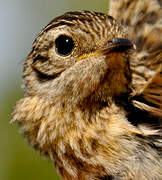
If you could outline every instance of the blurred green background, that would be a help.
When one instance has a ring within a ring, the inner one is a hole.
[[[23,65],[25,59],[31,49],[32,42],[41,29],[52,19],[56,16],[68,11],[81,10],[93,10],[107,13],[108,9],[108,0],[89,0],[91,1],[83,0],[81,1],[73,0],[12,0],[0,0],[0,34],[1,38],[0,47],[0,114],[0,180],[41,180],[48,179],[59,180],[58,176],[56,174],[52,164],[49,160],[41,156],[26,144],[22,136],[19,134],[17,126],[14,124],[10,124],[11,114],[15,102],[23,96],[23,93],[20,87],[22,81],[21,77]]]

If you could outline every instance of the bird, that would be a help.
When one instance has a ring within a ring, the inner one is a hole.
[[[133,0],[111,0],[109,15],[103,13],[91,11],[80,11],[68,12],[55,18],[39,33],[34,42],[31,50],[24,64],[23,75],[23,79],[24,97],[17,102],[13,110],[11,122],[17,122],[21,132],[31,146],[41,154],[50,158],[56,169],[61,179],[66,180],[156,180],[162,179],[162,135],[161,131],[162,117],[162,45],[161,0]]]

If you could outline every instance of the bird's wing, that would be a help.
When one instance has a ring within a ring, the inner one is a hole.
[[[157,70],[155,75],[146,83],[144,88],[140,88],[142,89],[138,91],[135,91],[133,94],[133,98],[136,100],[133,100],[133,104],[137,107],[146,111],[153,115],[153,116],[162,117],[162,64],[159,64],[159,69]]]
[[[130,34],[130,38],[133,39],[137,46],[137,51],[133,59],[130,64],[132,71],[132,75],[133,91],[132,96],[134,97],[133,104],[137,107],[141,109],[146,111],[154,116],[162,118],[162,0],[110,0],[109,13],[111,15],[115,18],[119,20],[124,24],[128,26]]]

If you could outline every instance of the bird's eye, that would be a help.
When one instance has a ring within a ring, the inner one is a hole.
[[[56,48],[56,52],[60,55],[65,56],[69,55],[72,51],[74,47],[74,43],[72,39],[72,38],[69,37],[64,35],[62,35],[58,37],[55,41]]]

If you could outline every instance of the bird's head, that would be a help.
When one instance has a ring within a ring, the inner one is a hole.
[[[114,97],[130,91],[131,81],[131,72],[129,66],[129,61],[131,57],[131,51],[129,51],[135,47],[132,41],[128,39],[128,34],[126,28],[110,16],[100,13],[84,11],[77,12],[65,13],[65,14],[56,18],[47,25],[34,41],[33,48],[26,61],[24,67],[24,79],[26,90],[26,96],[40,96],[55,102],[62,102],[65,104],[74,104],[79,103],[86,99],[94,101],[92,102],[101,101],[106,102]]]

